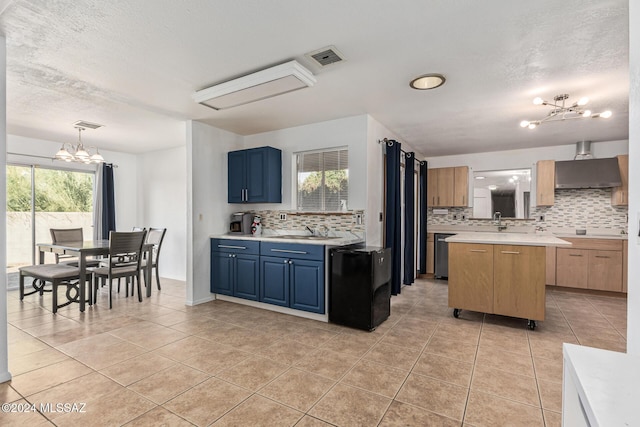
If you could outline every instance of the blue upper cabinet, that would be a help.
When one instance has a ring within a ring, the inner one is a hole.
[[[228,203],[282,203],[282,159],[281,150],[271,147],[261,147],[244,150],[228,152]]]

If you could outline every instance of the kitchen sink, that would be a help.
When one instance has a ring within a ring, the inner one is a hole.
[[[303,240],[328,240],[341,238],[336,236],[332,236],[326,237],[326,236],[304,235],[274,235],[272,236],[265,236],[263,237],[274,238],[292,239]]]

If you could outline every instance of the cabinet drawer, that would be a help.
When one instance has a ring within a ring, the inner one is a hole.
[[[580,238],[564,238],[562,239],[572,243],[571,249],[586,249],[601,250],[622,251],[623,247],[623,240],[613,239],[602,239]]]
[[[260,249],[260,255],[266,256],[290,258],[314,260],[318,260],[322,261],[324,258],[324,245],[315,245],[288,243],[262,242]]]
[[[256,255],[260,254],[260,242],[258,241],[241,240],[231,239],[211,239],[211,252],[240,253]]]

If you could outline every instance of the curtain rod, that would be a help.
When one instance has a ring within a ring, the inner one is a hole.
[[[394,140],[390,140],[386,138],[382,138],[384,139],[380,139],[376,142],[379,144],[383,143],[387,144],[391,141],[395,141]],[[416,161],[421,164],[426,161],[418,159],[414,157],[414,161]],[[408,152],[402,149],[400,151],[406,155]]]
[[[37,155],[20,153],[10,152],[6,152],[7,155],[12,155],[25,157],[38,158],[42,159],[51,160],[52,164],[56,159],[52,157],[43,156]],[[115,168],[118,168],[118,165],[114,164],[111,165]]]

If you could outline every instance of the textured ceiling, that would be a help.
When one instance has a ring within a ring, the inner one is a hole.
[[[57,141],[76,139],[72,123],[80,119],[107,125],[103,129],[86,131],[83,139],[102,148],[135,153],[166,148],[185,143],[185,120],[194,119],[243,135],[368,113],[425,155],[430,156],[567,144],[580,140],[602,141],[628,139],[628,2],[619,0],[542,0],[534,1],[462,0],[440,1],[414,0],[379,1],[365,0],[282,0],[278,2],[201,0],[79,0],[73,1],[19,0],[0,2],[0,30],[7,37],[7,113],[8,133]],[[194,103],[191,96],[195,90],[295,58],[314,72],[318,81],[314,87],[223,111],[216,111]],[[536,95],[549,100],[559,93],[571,94],[570,102],[588,95],[592,111],[613,110],[611,119],[587,119],[545,124],[532,131],[518,127],[521,120],[542,118],[550,109],[531,104]],[[333,44],[344,54],[346,61],[319,70],[303,54]],[[407,86],[412,78],[431,71],[446,75],[447,84],[434,91],[414,91]]]

